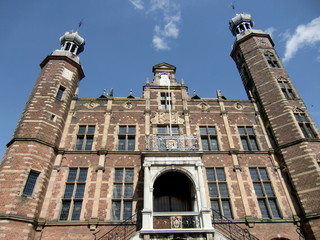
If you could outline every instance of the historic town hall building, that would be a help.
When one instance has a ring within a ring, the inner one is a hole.
[[[319,133],[298,93],[278,57],[271,37],[263,31],[252,29],[253,23],[249,14],[237,14],[230,22],[230,30],[236,38],[231,54],[241,75],[249,100],[228,100],[218,91],[215,99],[201,99],[196,93],[189,95],[188,88],[183,81],[179,82],[175,77],[176,67],[167,63],[161,63],[152,67],[154,77],[143,86],[142,97],[115,98],[112,92],[103,94],[98,98],[77,98],[78,83],[84,76],[78,55],[84,48],[84,39],[75,32],[68,32],[60,38],[62,48],[47,56],[40,65],[42,69],[1,164],[0,181],[0,239],[70,240],[93,239],[123,240],[134,239],[188,240],[261,239],[272,240],[320,239],[320,171],[319,162],[320,144]]]

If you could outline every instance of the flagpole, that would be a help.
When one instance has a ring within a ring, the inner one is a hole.
[[[172,126],[171,111],[171,101],[170,86],[170,79],[168,76],[168,91],[169,107],[169,131],[171,137],[172,135]]]

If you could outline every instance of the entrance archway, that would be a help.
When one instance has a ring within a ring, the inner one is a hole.
[[[194,198],[195,192],[194,187],[192,183],[188,177],[183,174],[179,172],[168,172],[163,174],[157,178],[154,184],[153,199],[153,204],[154,212],[170,212],[193,211],[194,209]]]

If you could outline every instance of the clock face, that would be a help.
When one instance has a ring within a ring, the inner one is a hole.
[[[160,78],[160,85],[162,86],[166,86],[170,85],[170,80],[168,76],[169,75],[163,74],[162,74]]]
[[[258,38],[257,41],[259,45],[263,45],[267,46],[268,44],[268,43],[267,39],[263,38]]]

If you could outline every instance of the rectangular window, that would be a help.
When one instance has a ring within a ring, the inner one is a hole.
[[[217,151],[219,150],[217,136],[216,128],[213,126],[201,126],[199,127],[200,131],[200,134],[202,146],[202,149],[205,151]]]
[[[172,125],[171,127],[171,131],[170,129],[170,125],[158,125],[157,128],[157,135],[170,135],[170,131],[172,135],[179,135],[179,127],[176,125]]]
[[[280,212],[276,202],[276,197],[273,190],[266,168],[249,168],[250,173],[253,184],[254,190],[258,199],[258,203],[262,217],[262,218],[266,219],[275,218],[281,218]]]
[[[36,183],[37,179],[39,175],[39,173],[31,170],[29,173],[25,186],[23,191],[23,195],[28,196],[32,196]]]
[[[229,191],[228,193],[228,188],[225,175],[224,168],[207,168],[206,171],[207,178],[208,184],[209,194],[211,202],[211,207],[213,211],[214,220],[215,219],[219,219],[223,216],[227,218],[232,219],[233,217],[231,209]]]
[[[161,97],[160,101],[161,105],[161,109],[165,110],[168,109],[172,109],[172,104],[171,93],[161,93]]]
[[[94,138],[95,126],[85,125],[80,125],[79,128],[77,136],[76,146],[76,150],[83,150],[88,151],[92,150],[93,140]]]
[[[133,184],[134,178],[133,174],[134,172],[133,168],[116,168],[115,171],[113,188],[112,207],[112,220],[126,220],[132,216],[132,211],[133,191]]]
[[[238,127],[238,130],[239,132],[242,145],[244,151],[258,151],[259,149],[257,144],[256,137],[254,132],[253,127]]]
[[[267,61],[269,65],[269,67],[274,68],[280,68],[280,66],[275,56],[273,56],[275,55],[269,52],[268,52],[264,54],[265,58]]]
[[[135,142],[136,128],[135,126],[123,125],[124,126],[119,126],[118,141],[118,150],[123,151],[134,151],[135,149]]]
[[[311,124],[310,122],[304,113],[296,113],[294,114],[297,121],[303,134],[305,138],[315,138],[317,137],[311,126]]]
[[[291,100],[296,99],[296,97],[293,91],[293,90],[289,84],[288,80],[280,79],[279,78],[278,83],[286,99]]]
[[[62,86],[60,86],[56,95],[56,99],[61,100],[62,100],[63,96],[64,93],[66,88],[65,88]]]
[[[60,221],[68,221],[66,220],[78,221],[80,218],[81,211],[84,194],[86,181],[87,178],[88,168],[70,168],[67,180],[65,187],[65,192],[62,201],[62,206],[60,216]]]

